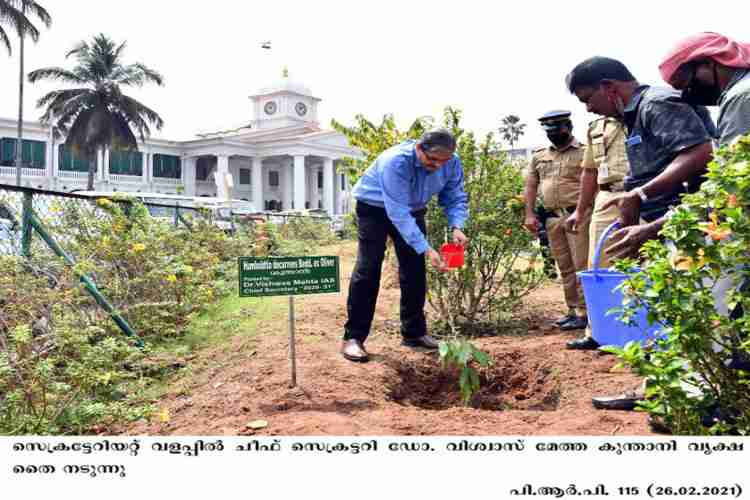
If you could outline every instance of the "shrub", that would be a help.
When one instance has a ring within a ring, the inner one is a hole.
[[[310,243],[317,245],[329,245],[337,242],[336,236],[330,228],[329,219],[325,218],[301,217],[289,217],[285,223],[279,227],[279,232],[280,236],[287,240],[293,240]]]
[[[149,408],[130,387],[141,377],[132,367],[144,356],[144,352],[134,347],[132,341],[121,334],[113,334],[87,321],[87,316],[80,314],[77,308],[77,278],[69,271],[61,273],[51,288],[48,276],[34,271],[21,258],[5,257],[1,261],[3,272],[0,276],[0,296],[4,298],[0,317],[0,434],[82,433],[95,422],[148,415]]]
[[[495,327],[501,321],[507,319],[522,298],[543,281],[542,271],[533,264],[538,251],[534,248],[531,236],[523,230],[523,176],[518,166],[507,162],[492,134],[488,134],[480,143],[473,134],[460,128],[461,112],[450,107],[445,110],[442,124],[453,132],[458,142],[457,152],[461,159],[465,176],[465,189],[469,198],[469,218],[464,231],[470,240],[463,268],[447,273],[436,272],[430,266],[428,301],[438,317],[438,330],[446,330],[455,336],[459,331],[471,335],[478,323],[488,321]],[[366,157],[362,160],[349,159],[346,163],[351,178],[354,182],[381,152],[407,139],[416,139],[433,125],[432,117],[418,119],[405,131],[399,131],[392,116],[386,115],[378,126],[358,114],[355,126],[349,128],[333,121],[333,126],[348,137],[352,145],[361,149]],[[427,219],[427,238],[436,250],[447,237],[447,221],[434,199],[428,206]]]
[[[142,337],[164,338],[179,335],[194,315],[221,295],[233,290],[236,282],[236,258],[242,255],[252,240],[241,233],[232,238],[215,226],[200,218],[194,220],[190,229],[173,225],[151,217],[143,205],[136,203],[124,206],[103,199],[98,201],[98,208],[74,202],[64,202],[60,219],[53,228],[55,234],[65,234],[65,249],[78,258],[76,267],[79,272],[92,275],[102,293]],[[104,321],[105,313],[98,309],[91,309]],[[91,300],[86,294],[80,298],[83,302]],[[105,327],[114,329],[112,322]]]
[[[469,216],[464,231],[471,241],[465,251],[465,266],[445,274],[429,267],[430,288],[429,303],[438,312],[440,320],[455,334],[460,328],[465,334],[471,334],[475,325],[484,321],[494,325],[508,319],[521,300],[544,280],[543,271],[534,265],[538,251],[533,244],[533,237],[522,228],[524,217],[522,196],[523,176],[519,167],[506,161],[492,135],[488,135],[479,143],[473,134],[460,128],[460,112],[448,108],[443,123],[456,135],[458,142],[457,152],[461,159],[465,177],[465,188],[469,202]],[[428,239],[436,249],[449,236],[447,219],[434,199],[428,207],[427,219]]]
[[[143,390],[150,380],[143,363],[151,345],[182,334],[192,317],[225,294],[236,291],[237,282],[237,257],[264,251],[256,241],[255,228],[242,228],[232,237],[199,217],[192,221],[191,229],[180,227],[151,218],[141,204],[125,205],[102,198],[95,205],[72,200],[54,201],[43,215],[43,222],[51,234],[77,262],[73,270],[51,254],[39,237],[34,237],[31,259],[0,256],[0,433],[83,433],[97,423],[149,415],[150,405],[142,400]],[[91,276],[105,297],[147,343],[146,350],[137,349],[78,282],[81,273]]]
[[[626,312],[632,313],[634,307],[643,303],[649,310],[649,320],[668,325],[662,330],[666,337],[648,348],[632,345],[615,351],[640,374],[648,379],[646,410],[664,421],[676,434],[750,433],[750,372],[739,367],[750,358],[750,317],[737,311],[750,311],[750,297],[740,287],[750,279],[750,142],[749,135],[732,147],[720,149],[709,166],[707,177],[699,192],[685,196],[661,232],[668,245],[658,241],[648,242],[641,251],[645,259],[642,272],[633,274],[623,287],[629,297]],[[716,304],[722,301],[718,288],[726,279],[731,281],[726,298],[729,314]],[[626,270],[635,263],[622,262],[619,269]]]

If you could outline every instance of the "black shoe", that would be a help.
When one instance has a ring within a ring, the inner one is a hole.
[[[575,314],[570,313],[553,322],[555,323],[553,324],[558,327],[576,318]]]
[[[416,338],[404,338],[402,341],[402,345],[410,347],[419,347],[428,349],[433,350],[437,350],[439,346],[438,342],[435,339],[428,335],[424,335]]]
[[[595,340],[591,337],[583,337],[567,342],[566,345],[566,349],[581,350],[594,350],[599,348],[600,344]]]
[[[588,321],[586,317],[574,317],[574,318],[560,325],[559,328],[562,331],[567,331],[585,329],[588,325]]]
[[[635,391],[629,391],[619,395],[611,397],[592,397],[592,405],[597,409],[612,410],[631,411],[635,409],[637,402],[644,399],[644,395],[642,393]]]
[[[365,350],[362,342],[356,339],[352,339],[348,340],[343,340],[340,352],[345,359],[356,362],[367,362],[369,358],[368,354]]]

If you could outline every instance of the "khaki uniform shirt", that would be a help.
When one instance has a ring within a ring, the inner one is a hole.
[[[626,131],[623,123],[613,118],[604,117],[591,122],[588,131],[587,145],[585,149],[582,168],[598,169],[597,181],[599,185],[620,182],[629,173],[629,166],[625,144],[626,136]]]
[[[534,175],[539,182],[543,205],[546,209],[553,210],[574,207],[577,203],[580,191],[580,185],[581,165],[584,151],[581,143],[574,139],[573,143],[563,150],[558,150],[553,146],[536,150],[533,154],[527,170],[527,176]]]

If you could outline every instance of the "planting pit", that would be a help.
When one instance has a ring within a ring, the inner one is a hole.
[[[548,411],[556,410],[559,404],[560,388],[552,367],[532,361],[527,360],[520,351],[493,354],[493,366],[479,370],[480,382],[480,391],[473,396],[470,407],[487,410],[515,410]],[[384,384],[386,388],[386,397],[398,404],[412,406],[428,410],[442,410],[457,407],[463,407],[458,381],[460,372],[455,369],[444,369],[436,355],[417,359],[394,360]]]

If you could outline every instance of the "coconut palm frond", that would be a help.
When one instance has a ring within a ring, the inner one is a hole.
[[[35,83],[40,80],[56,80],[64,83],[79,84],[85,84],[88,82],[80,77],[78,74],[59,67],[50,67],[34,70],[28,74],[28,79],[31,83]]]
[[[121,150],[138,150],[138,142],[130,127],[127,119],[119,113],[114,113],[112,116],[112,147]]]
[[[43,8],[40,4],[32,0],[21,0],[20,3],[24,6],[20,10],[29,14],[37,18],[43,22],[48,29],[52,25],[52,19],[47,10]]]
[[[126,116],[129,120],[133,116],[143,117],[148,122],[155,126],[157,130],[160,130],[164,124],[163,119],[154,111],[145,105],[134,99],[127,96],[123,96],[123,103],[127,104],[126,108],[128,112]]]
[[[12,50],[9,37],[2,27],[0,25],[0,42],[5,47],[9,54],[11,54]]]
[[[66,53],[65,58],[69,58],[72,56],[78,58],[83,54],[88,53],[88,43],[85,41],[80,41],[68,52]]]
[[[43,107],[47,105],[52,102],[57,102],[60,100],[67,100],[80,94],[85,92],[89,92],[89,89],[69,89],[56,91],[52,91],[46,94],[37,101],[37,107]]]

